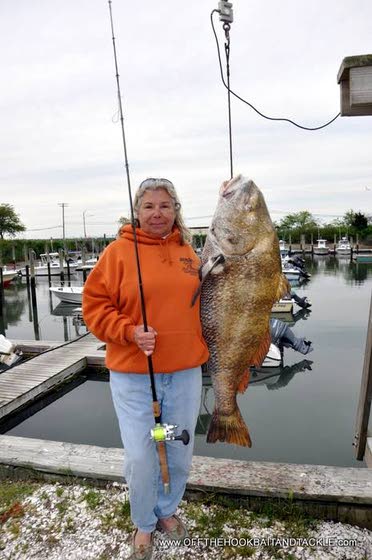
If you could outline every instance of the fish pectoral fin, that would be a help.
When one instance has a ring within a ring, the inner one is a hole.
[[[252,361],[251,365],[253,366],[260,367],[266,356],[268,352],[270,347],[271,339],[270,331],[269,328],[267,332],[265,335],[262,340],[251,361]]]
[[[228,415],[220,414],[215,408],[207,436],[207,443],[214,443],[218,441],[234,444],[246,447],[251,447],[252,444],[248,429],[244,421],[238,408],[236,408],[234,412]]]
[[[200,295],[202,286],[207,277],[211,274],[217,274],[222,273],[224,269],[225,257],[221,254],[217,256],[209,258],[201,267],[199,270],[200,283],[197,289],[193,295],[191,302],[191,307],[193,307],[196,301],[198,296]]]
[[[214,257],[211,257],[205,262],[201,268],[201,282],[203,283],[210,273],[217,274],[221,273],[224,269],[225,258],[223,254],[220,254]]]
[[[250,378],[250,369],[248,368],[242,375],[239,380],[239,383],[237,388],[237,392],[242,393],[244,393],[246,390],[248,386]]]
[[[277,301],[284,296],[291,293],[291,287],[288,280],[284,274],[281,274],[277,291],[275,298],[276,298],[275,301]]]

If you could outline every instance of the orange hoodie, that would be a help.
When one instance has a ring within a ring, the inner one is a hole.
[[[155,373],[167,373],[198,366],[207,361],[208,357],[207,347],[202,335],[199,313],[199,301],[191,308],[192,296],[199,285],[198,274],[199,260],[190,245],[180,245],[180,234],[177,228],[165,239],[153,238],[138,228],[136,230],[148,325],[154,328],[157,333],[155,349],[152,355]],[[133,373],[148,373],[147,358],[133,340],[134,326],[143,324],[139,293],[132,226],[127,224],[121,230],[121,237],[106,248],[96,265],[89,275],[85,284],[83,294],[83,313],[86,324],[92,333],[106,343],[106,366],[115,371]]]

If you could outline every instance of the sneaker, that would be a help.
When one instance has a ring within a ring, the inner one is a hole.
[[[132,535],[131,542],[131,554],[127,558],[127,560],[151,560],[153,552],[153,533],[151,533],[151,539],[148,545],[135,545],[135,539],[138,529],[135,529]]]

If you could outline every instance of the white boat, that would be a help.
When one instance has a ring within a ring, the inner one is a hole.
[[[294,266],[285,259],[283,260],[282,261],[282,272],[284,273],[288,280],[294,280],[303,277],[304,275],[303,271],[299,268]]]
[[[286,246],[286,244],[284,240],[279,240],[279,249],[281,258],[283,259],[289,255],[289,251]]]
[[[16,270],[8,270],[6,266],[4,266],[3,269],[3,286],[6,287],[7,287],[14,278],[18,275],[18,271]]]
[[[351,253],[351,247],[350,243],[347,238],[348,237],[342,237],[339,241],[336,247],[336,250],[337,254],[342,255],[350,255]]]
[[[50,292],[56,296],[60,301],[67,303],[78,304],[82,305],[83,286],[53,286],[49,288]]]
[[[261,366],[261,368],[266,368],[279,367],[282,363],[282,355],[279,348],[275,345],[276,344],[271,343],[269,349],[269,350]]]
[[[3,371],[11,367],[21,360],[22,355],[21,351],[17,350],[16,345],[2,335],[0,335],[0,371]]]
[[[314,252],[314,254],[321,255],[325,255],[329,254],[329,248],[327,244],[327,240],[323,239],[318,239],[317,246],[315,246],[313,250]]]
[[[76,262],[72,261],[68,263],[64,260],[63,262],[63,266],[61,269],[59,258],[59,253],[54,252],[47,254],[48,253],[40,254],[40,260],[37,265],[34,266],[35,276],[48,276],[48,258],[50,265],[50,275],[58,275],[62,272],[68,272],[68,268],[72,269],[74,272],[78,265]],[[26,270],[24,267],[21,271],[22,276],[26,276]]]
[[[293,302],[292,298],[288,299],[283,298],[276,302],[275,302],[272,308],[271,312],[274,313],[292,313],[293,309]]]

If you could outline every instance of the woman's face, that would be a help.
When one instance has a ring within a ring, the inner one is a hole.
[[[138,219],[142,230],[147,234],[161,238],[169,234],[172,230],[176,216],[176,212],[174,206],[174,202],[166,190],[162,188],[157,188],[159,189],[145,191],[138,212]]]

